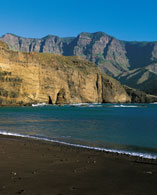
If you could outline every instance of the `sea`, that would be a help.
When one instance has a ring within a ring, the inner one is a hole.
[[[79,147],[116,153],[119,153],[151,159],[157,159],[157,103],[147,104],[102,104],[94,103],[96,104],[83,103],[81,104],[73,104],[61,106],[59,105],[36,104],[29,107],[0,107],[0,134],[25,137],[59,143],[69,145],[73,147]]]

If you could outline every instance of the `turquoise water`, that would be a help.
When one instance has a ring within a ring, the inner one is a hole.
[[[0,133],[3,134],[9,133],[13,134],[23,135],[41,138],[46,138],[49,140],[56,140],[68,143],[81,145],[107,149],[110,151],[118,151],[126,153],[128,152],[132,154],[143,154],[146,156],[150,156],[157,159],[157,104],[85,104],[79,105],[55,106],[20,107],[0,107]]]

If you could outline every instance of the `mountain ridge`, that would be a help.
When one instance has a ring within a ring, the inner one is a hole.
[[[17,51],[30,52],[49,53],[60,54],[64,56],[79,56],[94,63],[105,73],[115,78],[124,84],[128,83],[127,79],[119,77],[125,73],[129,75],[131,70],[139,68],[143,68],[157,62],[157,41],[149,42],[145,41],[141,42],[137,41],[125,41],[119,40],[112,36],[100,31],[95,33],[88,33],[84,32],[80,33],[77,37],[71,37],[61,38],[57,36],[53,35],[48,35],[40,39],[36,38],[26,38],[14,35],[9,33],[4,35],[0,39],[1,40],[9,44],[10,49]],[[130,86],[141,90],[141,85],[138,85],[138,79],[136,79],[136,83],[134,86]],[[154,88],[148,92],[154,95],[154,91],[157,91],[157,86],[152,86]],[[148,78],[148,87],[152,88],[151,82],[149,80],[152,78]],[[143,84],[142,90],[147,92],[149,91],[144,88],[145,84]],[[156,77],[157,73],[153,73],[156,75],[153,77]],[[155,70],[156,64],[154,68]]]

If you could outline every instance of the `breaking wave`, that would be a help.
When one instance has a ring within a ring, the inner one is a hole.
[[[122,154],[131,156],[138,157],[145,159],[151,159],[155,160],[157,159],[157,155],[154,155],[147,153],[133,152],[121,150],[112,149],[108,149],[99,147],[95,147],[83,145],[79,144],[71,143],[66,142],[52,139],[46,138],[39,136],[24,135],[20,134],[7,132],[3,131],[0,131],[1,136],[2,135],[5,135],[19,137],[34,139],[39,140],[51,142],[56,143],[67,145],[69,146],[82,148],[94,150],[108,152],[118,154]]]

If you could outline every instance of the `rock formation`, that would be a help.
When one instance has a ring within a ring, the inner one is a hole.
[[[117,39],[102,32],[97,32],[95,33],[81,33],[76,37],[64,38],[60,38],[56,36],[49,35],[43,38],[39,39],[35,39],[25,38],[10,34],[6,34],[0,38],[2,41],[7,42],[12,50],[27,52],[38,52],[60,54],[66,56],[80,56],[87,60],[89,60],[94,63],[105,73],[115,78],[124,84],[130,85],[132,87],[140,89],[153,94],[156,94],[157,89],[157,85],[153,85],[154,81],[156,78],[157,73],[152,71],[150,72],[148,67],[153,66],[157,61],[157,42],[133,42],[121,41]],[[134,77],[136,82],[132,82],[129,78],[130,78],[130,73],[134,72],[138,69],[141,74],[136,74],[136,78]],[[146,78],[145,79],[145,83],[141,84],[138,84],[138,80],[142,77]],[[143,69],[147,69],[148,73],[143,72]],[[149,77],[145,76],[150,73]]]
[[[22,105],[30,103],[39,103],[41,102],[59,104],[75,103],[86,102],[129,102],[132,100],[128,95],[123,87],[119,82],[108,76],[102,73],[96,66],[96,65],[79,57],[68,57],[55,54],[41,53],[26,53],[14,51],[10,50],[7,44],[0,42],[0,105],[7,105],[16,104]]]
[[[118,76],[117,79],[122,83],[129,86],[134,88],[139,89],[146,92],[147,93],[157,95],[157,63],[153,63],[153,64],[140,68],[137,68],[123,73]]]
[[[140,103],[148,103],[157,102],[157,96],[148,94],[142,91],[128,87],[129,86],[124,86],[125,89],[127,93],[130,97],[131,98],[131,102]]]

